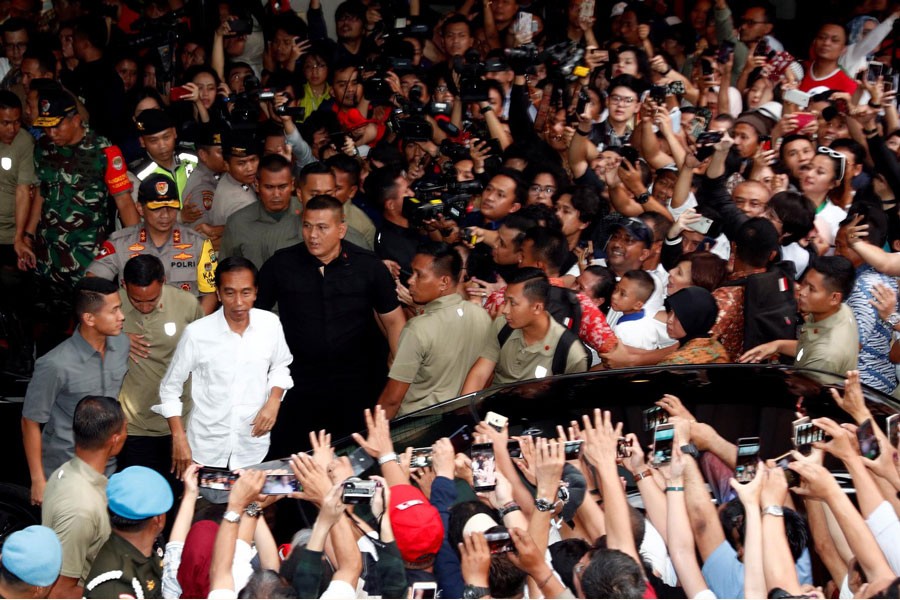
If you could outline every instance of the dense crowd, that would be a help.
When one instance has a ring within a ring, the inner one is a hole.
[[[614,597],[897,596],[898,421],[877,422],[862,402],[860,384],[899,398],[900,122],[896,97],[900,72],[896,1],[802,3],[712,0],[601,3],[589,0],[328,1],[0,0],[0,323],[3,371],[30,379],[21,415],[32,505],[41,507],[43,525],[7,537],[0,558],[0,594],[69,597],[367,597]],[[561,374],[641,365],[781,362],[849,377],[838,402],[853,423],[817,419],[794,427],[796,454],[759,462],[758,443],[726,441],[669,395],[658,403],[670,420],[654,425],[651,451],[600,412],[561,427],[559,440],[510,438],[504,420],[480,425],[477,450],[437,439],[432,449],[397,455],[390,441],[388,421],[473,391]],[[280,549],[261,514],[287,494],[318,517]],[[365,430],[355,462],[333,458],[329,438]],[[853,479],[855,505],[822,465],[825,453],[844,464]],[[640,490],[641,511],[627,503],[619,475]]]

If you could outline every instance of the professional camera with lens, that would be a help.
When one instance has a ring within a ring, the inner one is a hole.
[[[375,495],[377,488],[376,481],[366,480],[356,477],[351,477],[344,482],[344,488],[342,494],[342,502],[345,504],[357,505],[362,504],[370,504]]]
[[[426,108],[422,101],[423,89],[418,85],[414,85],[408,93],[408,99],[398,95],[395,99],[398,106],[392,111],[389,121],[390,128],[398,137],[407,141],[428,141],[433,138],[434,132],[431,123],[425,118]]]
[[[480,55],[477,50],[469,49],[462,58],[458,56],[454,58],[453,67],[454,71],[460,75],[460,101],[465,102],[484,102],[489,100],[488,89],[486,83],[481,76],[486,72],[484,63],[480,61]]]
[[[174,61],[176,45],[181,38],[187,33],[187,27],[182,21],[186,10],[182,8],[165,14],[155,19],[138,19],[132,23],[131,29],[136,33],[127,39],[127,45],[136,50],[142,50],[146,49],[157,54],[162,71],[157,73],[157,79],[162,82],[171,82],[174,77]]]

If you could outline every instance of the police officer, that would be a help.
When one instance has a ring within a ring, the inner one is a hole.
[[[224,132],[223,137],[223,155],[227,168],[227,173],[221,177],[216,189],[214,202],[209,214],[209,223],[215,226],[224,226],[229,216],[244,207],[255,203],[257,199],[254,186],[261,150],[259,142],[252,132]]]
[[[186,186],[182,191],[182,202],[183,206],[180,218],[182,222],[189,225],[212,241],[216,250],[223,234],[224,226],[213,226],[209,224],[209,211],[212,209],[216,188],[221,177],[227,170],[222,149],[222,135],[211,126],[204,124],[198,127],[196,141],[199,163],[189,177]]]
[[[103,245],[97,257],[88,269],[88,274],[109,279],[121,278],[125,264],[131,257],[144,253],[155,255],[164,263],[167,283],[198,296],[206,314],[210,314],[216,307],[214,279],[217,258],[210,241],[195,231],[178,225],[176,219],[180,205],[174,183],[168,176],[154,173],[142,181],[137,195],[144,222],[116,232]]]
[[[132,466],[110,477],[107,487],[108,508],[111,530],[110,536],[98,553],[92,565],[84,590],[86,598],[162,598],[162,578],[163,550],[156,545],[156,539],[165,527],[167,511],[173,506],[173,495],[170,486],[161,475],[151,469],[140,466]]]
[[[136,190],[142,181],[152,174],[167,175],[176,185],[180,201],[189,177],[198,164],[198,159],[195,154],[177,148],[177,136],[174,122],[166,111],[159,109],[144,109],[135,119],[135,125],[138,132],[140,145],[146,150],[146,156],[130,164],[128,176]]]
[[[50,528],[38,525],[33,525],[9,535],[3,544],[0,554],[0,598],[46,598],[59,575],[62,564],[62,548],[56,533]],[[5,575],[12,575],[12,580]]]

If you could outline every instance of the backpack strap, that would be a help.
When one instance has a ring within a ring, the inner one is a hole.
[[[569,351],[575,343],[580,343],[580,340],[574,332],[566,328],[558,342],[555,349],[552,362],[552,375],[560,375],[565,373]]]
[[[497,337],[500,347],[502,348],[513,332],[513,330],[507,322],[502,329],[498,332]]]

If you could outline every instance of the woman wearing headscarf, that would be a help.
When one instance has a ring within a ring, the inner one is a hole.
[[[867,64],[883,41],[893,30],[894,23],[900,14],[900,8],[880,23],[873,17],[864,15],[856,17],[848,23],[849,35],[849,43],[838,62],[843,70],[853,77],[861,70],[867,68]]]
[[[715,323],[718,312],[717,302],[709,291],[696,285],[682,289],[666,299],[665,306],[667,313],[667,333],[670,338],[677,339],[680,344],[679,349],[658,364],[662,365],[677,364],[694,364],[725,363],[729,362],[727,350],[714,338],[710,337],[709,331]]]

